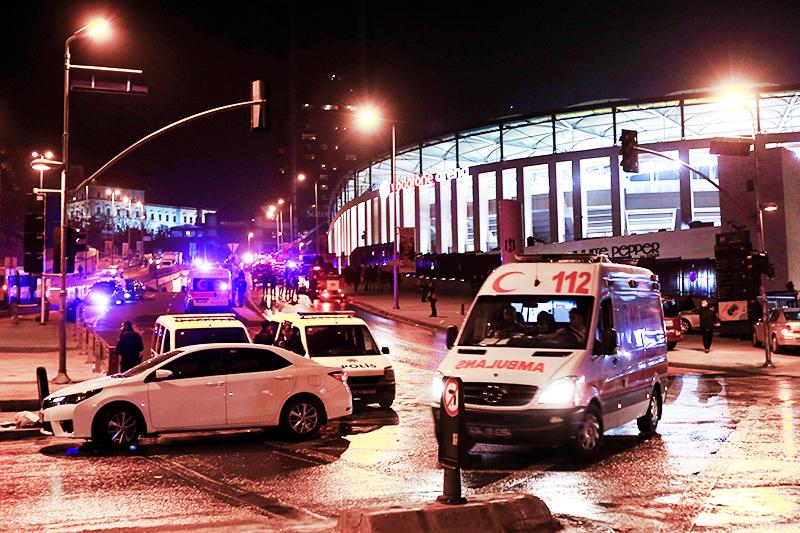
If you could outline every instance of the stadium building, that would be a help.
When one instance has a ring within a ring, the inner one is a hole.
[[[521,228],[526,253],[598,252],[620,259],[649,258],[667,278],[664,289],[677,294],[715,294],[714,248],[717,233],[749,229],[753,248],[759,248],[759,215],[763,216],[767,250],[777,272],[768,289],[783,289],[788,280],[800,281],[800,226],[800,161],[800,88],[763,86],[748,89],[738,101],[711,91],[681,92],[657,99],[613,101],[583,105],[549,113],[504,118],[482,126],[449,133],[396,151],[396,184],[392,185],[391,153],[345,175],[331,192],[329,250],[343,266],[376,254],[390,257],[394,233],[413,234],[413,251],[423,258],[431,254],[465,254],[465,258],[499,249],[497,200],[517,199],[522,209]],[[638,131],[638,145],[680,160],[710,177],[714,184],[679,163],[641,152],[638,173],[625,173],[620,167],[620,134],[623,129]],[[735,136],[756,139],[754,151],[742,156],[712,154],[710,149],[714,138]],[[766,212],[760,208],[777,203],[777,211]]]

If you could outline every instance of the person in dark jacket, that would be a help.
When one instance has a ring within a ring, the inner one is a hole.
[[[699,324],[702,335],[704,350],[705,354],[709,352],[713,338],[713,328],[718,322],[717,316],[713,309],[709,305],[707,300],[703,299],[698,313],[699,317]]]
[[[254,344],[274,345],[277,329],[277,324],[266,320],[262,322],[261,329],[255,336],[253,340]]]
[[[116,346],[116,350],[120,357],[120,371],[124,372],[137,365],[141,362],[141,353],[144,348],[142,338],[138,333],[134,331],[131,321],[124,321],[121,326],[121,332]]]
[[[430,283],[427,298],[430,303],[431,311],[430,317],[437,317],[437,310],[436,303],[438,299],[436,295],[435,288],[435,284],[432,282]]]

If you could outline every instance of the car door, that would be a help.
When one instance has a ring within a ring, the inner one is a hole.
[[[160,368],[173,372],[172,376],[166,379],[149,381],[147,392],[151,422],[155,429],[161,431],[184,429],[220,428],[226,426],[225,405],[225,377],[223,368],[221,349],[206,349],[187,353]]]
[[[279,415],[282,406],[294,387],[296,376],[295,368],[290,361],[270,350],[247,347],[223,349],[223,356],[226,375],[226,402],[227,422],[229,426],[270,425]]]

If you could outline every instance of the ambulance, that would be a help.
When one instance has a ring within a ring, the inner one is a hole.
[[[203,264],[191,267],[185,288],[184,307],[186,313],[211,309],[227,309],[233,306],[233,296],[231,272],[225,268]]]
[[[635,420],[642,434],[655,433],[667,390],[667,348],[658,279],[648,269],[611,263],[606,256],[572,254],[521,256],[520,262],[502,265],[489,275],[478,293],[460,332],[452,326],[447,335],[448,352],[433,381],[432,409],[437,432],[443,379],[456,376],[462,380],[468,446],[481,442],[506,444],[527,443],[539,446],[570,446],[579,459],[591,459],[602,446],[604,432]]]

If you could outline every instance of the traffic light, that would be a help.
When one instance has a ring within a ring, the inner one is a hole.
[[[66,236],[66,254],[67,264],[66,273],[74,273],[75,269],[75,259],[78,248],[78,240],[79,234],[77,229],[71,227],[67,227]],[[60,248],[60,227],[55,229],[53,273],[61,273]]]
[[[620,139],[621,143],[621,154],[622,158],[621,167],[625,172],[634,173],[638,173],[639,171],[638,150],[638,132],[635,130],[629,130],[623,129]]]
[[[748,273],[758,279],[761,275],[765,275],[768,279],[774,279],[775,273],[775,269],[774,264],[770,263],[767,252],[753,251],[746,258],[745,262]]]
[[[43,273],[43,251],[45,226],[44,213],[44,200],[43,196],[30,194],[27,199],[24,227],[24,270],[28,273]]]
[[[262,80],[253,80],[251,83],[251,101],[260,100],[264,100],[267,102],[260,104],[251,106],[251,131],[256,131],[261,130],[270,131],[269,110],[269,85]]]

